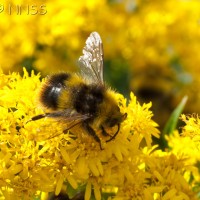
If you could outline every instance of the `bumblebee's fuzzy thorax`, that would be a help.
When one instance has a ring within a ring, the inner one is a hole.
[[[88,85],[84,83],[81,83],[80,85],[72,87],[73,101],[73,105],[77,112],[83,114],[87,114],[93,117],[97,115],[99,108],[99,107],[102,103],[104,99],[104,95],[105,91],[104,87],[103,87],[99,85]]]

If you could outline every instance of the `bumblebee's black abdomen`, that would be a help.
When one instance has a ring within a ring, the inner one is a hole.
[[[65,81],[66,81],[70,78],[70,74],[66,73],[61,73],[57,74],[50,76],[46,83],[43,87],[42,91],[41,92],[40,101],[45,107],[53,109],[57,109],[59,101],[58,103],[58,100],[59,96],[62,90],[62,89],[66,87],[65,85]]]
[[[97,115],[99,104],[102,103],[103,99],[104,88],[102,86],[92,85],[81,84],[79,87],[75,87],[73,90],[74,102],[74,107],[78,113],[85,114],[89,114],[93,116]]]

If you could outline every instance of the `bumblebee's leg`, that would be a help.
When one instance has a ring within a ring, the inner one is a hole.
[[[108,136],[113,137],[109,134],[108,134],[103,126],[100,126],[102,133],[104,136]]]
[[[71,129],[81,123],[83,122],[81,121],[76,121],[78,122],[74,122],[69,125],[68,128],[64,129],[63,132],[64,133],[66,133]]]
[[[45,113],[47,114],[43,114],[37,115],[33,117],[29,120],[25,123],[27,123],[31,121],[34,121],[47,117],[49,113]]]
[[[102,149],[100,138],[98,137],[93,129],[88,123],[85,122],[84,121],[83,126],[88,133],[92,136],[93,136],[93,138],[100,144],[100,148],[102,151],[103,147]]]
[[[117,124],[118,128],[116,132],[111,138],[106,141],[106,142],[110,142],[112,140],[116,138],[114,137],[116,137],[118,133],[120,128],[120,124]]]

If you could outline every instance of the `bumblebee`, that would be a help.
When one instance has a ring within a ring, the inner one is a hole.
[[[103,78],[103,44],[100,35],[96,32],[92,32],[86,41],[86,45],[83,49],[83,54],[78,61],[80,69],[80,74],[64,73],[59,73],[50,76],[44,84],[40,93],[39,100],[42,105],[43,106],[51,111],[47,113],[33,117],[31,120],[37,120],[46,117],[54,118],[68,123],[68,130],[77,125],[80,124],[83,129],[90,135],[101,145],[101,141],[95,131],[98,130],[105,136],[109,138],[106,142],[113,140],[117,135],[119,131],[121,122],[126,118],[127,114],[122,114],[114,97],[114,91],[107,87],[105,85]],[[110,135],[106,130],[115,126],[117,126],[115,134]]]

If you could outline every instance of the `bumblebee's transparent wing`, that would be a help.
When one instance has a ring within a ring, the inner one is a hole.
[[[41,114],[33,117],[25,123],[27,123],[31,121],[35,121],[46,117],[49,118],[53,118],[57,120],[57,121],[61,121],[70,122],[79,120],[81,121],[85,121],[85,120],[90,118],[91,117],[87,115],[83,115],[71,109],[66,109],[62,110],[56,111],[49,113]]]
[[[104,84],[103,77],[103,46],[102,41],[100,35],[96,32],[92,32],[88,38],[87,38],[85,47],[83,49],[83,57],[82,55],[79,59],[79,64],[82,76],[93,83],[98,83],[103,85]]]
[[[69,122],[78,120],[83,121],[91,117],[88,115],[84,115],[77,112],[71,109],[66,109],[64,110],[55,111],[51,113],[47,113],[46,112],[45,117],[53,118],[57,120],[58,121],[62,121]]]

